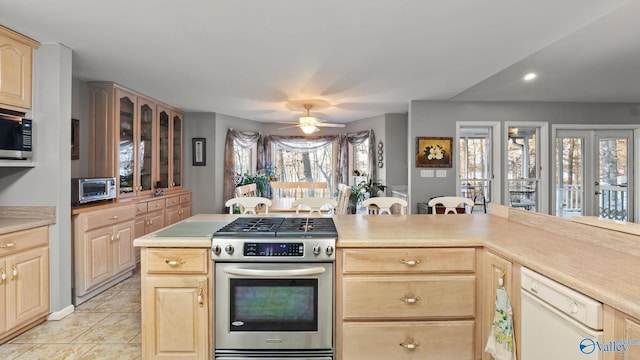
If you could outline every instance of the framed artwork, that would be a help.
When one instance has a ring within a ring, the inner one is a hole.
[[[206,166],[206,138],[192,138],[192,166]]]
[[[71,132],[71,160],[78,160],[80,157],[80,135],[79,128],[80,124],[79,119],[72,119]]]
[[[453,139],[452,137],[416,137],[416,150],[415,161],[416,167],[433,167],[440,168],[438,167],[451,168],[452,166],[452,157],[453,153],[452,149]]]

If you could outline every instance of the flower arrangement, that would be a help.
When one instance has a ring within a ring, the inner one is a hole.
[[[352,189],[350,197],[350,205],[355,209],[356,205],[369,197],[373,197],[377,196],[380,191],[384,191],[386,188],[386,186],[379,182],[373,182],[369,175],[363,172],[359,174],[365,175],[365,179],[359,183],[352,186]]]
[[[434,145],[432,146],[427,146],[424,150],[424,157],[428,160],[440,160],[444,158],[446,152],[445,152],[444,148],[440,145]]]
[[[236,187],[249,184],[255,183],[258,196],[262,196],[269,197],[268,190],[268,185],[270,181],[276,181],[275,172],[275,168],[268,166],[267,165],[266,169],[262,169],[251,175],[246,173],[244,174],[236,173],[235,175],[234,182]]]

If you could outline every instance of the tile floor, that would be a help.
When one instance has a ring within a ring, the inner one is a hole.
[[[73,313],[59,321],[48,321],[24,333],[5,344],[0,345],[0,359],[34,360],[38,359],[67,360],[112,359],[116,360],[141,359],[140,278],[139,267],[131,277],[77,307]]]

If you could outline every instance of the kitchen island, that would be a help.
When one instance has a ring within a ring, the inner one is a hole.
[[[640,316],[640,280],[636,277],[640,266],[640,241],[639,236],[591,225],[515,209],[502,209],[496,205],[494,213],[500,215],[483,214],[447,216],[423,215],[389,216],[333,215],[338,234],[338,246],[337,268],[341,268],[341,256],[348,249],[411,249],[458,249],[475,251],[475,260],[469,265],[462,261],[454,260],[463,267],[452,270],[433,269],[428,271],[444,274],[462,271],[461,279],[475,277],[475,293],[474,315],[454,315],[460,321],[473,321],[484,326],[474,326],[474,358],[480,358],[485,337],[482,329],[489,321],[484,304],[493,302],[494,277],[504,277],[506,287],[511,295],[516,320],[518,316],[519,288],[519,267],[527,267],[604,303],[605,307],[605,335],[611,339],[622,337],[621,331],[634,331]],[[194,358],[209,358],[213,351],[211,306],[210,297],[212,265],[209,256],[210,241],[207,236],[162,238],[148,235],[135,240],[133,245],[143,247],[142,268],[143,283],[146,276],[155,281],[161,275],[168,275],[171,271],[152,268],[149,256],[165,251],[166,258],[153,264],[185,261],[175,256],[186,250],[199,265],[196,270],[183,271],[176,268],[173,272],[176,281],[184,276],[195,281],[192,294],[196,308],[209,309],[203,318],[210,324],[203,326],[205,347],[200,349],[204,354],[194,354]],[[232,221],[238,215],[198,215],[184,221]],[[144,337],[143,343],[145,358],[154,358],[154,352]],[[152,318],[145,317],[143,309],[143,329],[153,329]],[[492,273],[492,264],[500,264],[504,270],[500,273]],[[342,324],[341,304],[338,303],[337,326]],[[338,349],[344,340],[338,327]],[[339,269],[336,283],[340,286],[343,274]],[[200,307],[198,301],[203,295],[206,306]],[[188,307],[175,312],[192,314]],[[143,284],[143,307],[146,302],[145,295],[146,290]],[[621,330],[621,323],[627,324],[625,330]],[[338,302],[341,295],[338,289]]]

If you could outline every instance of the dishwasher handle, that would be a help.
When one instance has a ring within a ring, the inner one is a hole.
[[[263,277],[286,276],[301,276],[318,275],[327,271],[324,267],[316,267],[296,269],[283,269],[279,270],[257,269],[251,269],[232,266],[223,267],[223,271],[228,274],[235,275],[244,276]]]

